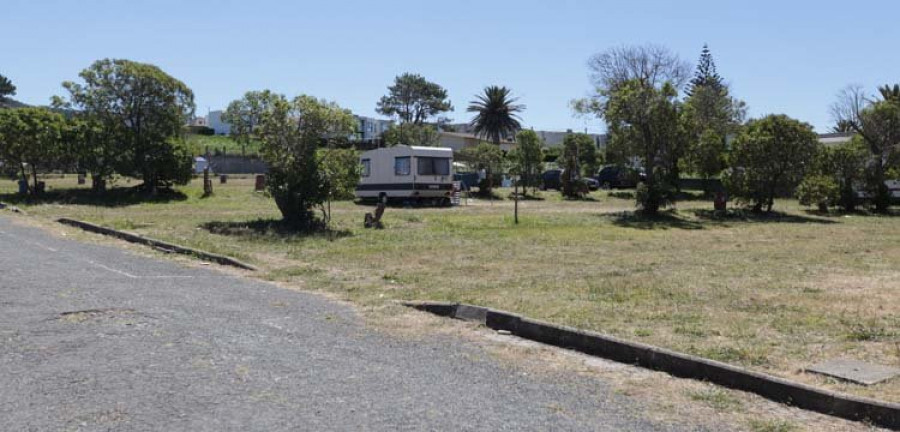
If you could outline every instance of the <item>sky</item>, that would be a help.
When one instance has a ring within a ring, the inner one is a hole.
[[[857,83],[874,93],[879,85],[900,82],[899,27],[900,3],[894,0],[818,1],[779,0],[729,1],[682,0],[554,1],[362,1],[104,0],[0,0],[0,71],[18,87],[16,99],[29,104],[48,104],[52,95],[65,95],[61,82],[78,79],[78,73],[99,58],[122,58],[155,64],[194,90],[198,116],[223,107],[247,91],[268,89],[291,96],[307,94],[334,101],[357,114],[378,117],[374,107],[396,76],[405,72],[417,73],[445,87],[456,110],[447,115],[456,122],[469,122],[468,102],[487,85],[506,85],[527,109],[521,114],[523,126],[540,130],[604,131],[602,120],[573,115],[569,101],[590,94],[587,61],[592,55],[616,46],[653,44],[665,46],[694,66],[705,43],[709,45],[720,73],[730,85],[733,95],[747,102],[752,117],[781,112],[812,124],[818,132],[827,132],[833,123],[829,109],[840,89]]]

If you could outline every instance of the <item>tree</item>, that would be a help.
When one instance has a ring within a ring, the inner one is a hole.
[[[762,119],[751,121],[732,143],[731,171],[724,179],[730,193],[741,201],[750,204],[754,212],[761,212],[764,206],[770,212],[777,194],[792,191],[799,183],[813,163],[820,146],[817,136],[810,125],[790,118],[784,115],[770,115]]]
[[[6,77],[0,74],[0,104],[8,101],[10,96],[14,96],[16,93],[16,86]]]
[[[574,141],[577,147],[577,157],[579,174],[585,176],[596,176],[603,160],[602,156],[597,151],[597,146],[593,139],[590,135],[582,133],[568,134],[564,139],[570,139]]]
[[[498,146],[503,137],[512,136],[521,128],[518,113],[524,110],[526,106],[514,103],[519,99],[510,97],[510,88],[496,86],[489,86],[484,89],[484,93],[476,96],[476,100],[471,101],[467,111],[476,114],[470,123],[476,136],[480,136]]]
[[[283,95],[277,95],[263,116],[256,134],[262,141],[261,150],[262,156],[269,168],[267,187],[282,215],[284,224],[295,230],[308,231],[320,228],[323,223],[315,217],[314,209],[321,208],[326,224],[329,216],[324,205],[341,184],[334,175],[322,171],[317,150],[323,143],[327,146],[338,137],[348,136],[355,129],[355,119],[349,111],[341,108],[336,104],[304,95],[288,101]]]
[[[70,94],[69,99],[56,98],[56,105],[76,110],[90,122],[94,122],[115,140],[115,171],[121,175],[137,177],[143,180],[142,188],[149,194],[155,194],[159,187],[169,187],[173,184],[183,184],[190,180],[190,154],[181,139],[182,127],[194,112],[193,92],[184,84],[153,65],[118,59],[104,59],[96,62],[79,74],[84,83],[64,82],[63,86]],[[111,154],[102,150],[101,154]]]
[[[377,112],[390,117],[396,116],[401,123],[423,124],[428,118],[453,110],[452,104],[448,99],[447,91],[438,84],[427,81],[422,75],[405,73],[395,78],[394,85],[388,87],[389,93],[381,98],[376,107]]]
[[[726,141],[728,136],[737,132],[746,115],[746,104],[730,96],[728,87],[718,73],[709,48],[705,45],[695,72],[695,76],[689,84],[685,101],[684,121],[689,137],[685,151],[684,166],[703,178],[705,191],[709,193],[709,180],[725,170]]]
[[[829,207],[838,201],[840,196],[839,187],[832,177],[820,174],[816,174],[805,177],[797,187],[797,196],[800,204],[807,206],[816,205],[821,212],[827,212]]]
[[[429,147],[438,146],[440,142],[440,134],[436,127],[430,124],[423,124],[421,125],[411,124],[405,125],[391,125],[389,129],[384,132],[383,140],[386,146],[393,146],[401,144],[408,145],[426,146]]]
[[[895,162],[900,150],[900,99],[893,97],[893,89],[886,86],[882,88],[882,100],[866,97],[863,91],[859,86],[849,86],[839,94],[838,101],[832,106],[832,112],[837,123],[845,123],[856,133],[861,136],[868,148],[871,158],[867,186],[877,212],[887,212],[891,199],[891,194],[885,182],[887,172]]]
[[[330,202],[334,200],[341,200],[354,199],[355,191],[360,179],[361,171],[359,152],[354,149],[326,148],[318,150],[319,168],[327,198],[326,203],[325,222],[329,224],[331,217]]]
[[[900,103],[900,84],[894,84],[893,86],[887,85],[882,86],[878,89],[881,96],[883,100],[888,101],[894,103]]]
[[[638,205],[643,213],[653,217],[671,198],[671,175],[684,145],[684,129],[681,123],[682,106],[677,99],[678,91],[687,81],[689,66],[665,48],[650,45],[646,46],[615,48],[593,57],[589,63],[594,92],[589,98],[574,101],[573,105],[577,112],[593,114],[605,119],[619,158],[640,160],[646,172],[644,193],[639,195]]]
[[[539,186],[541,180],[540,176],[542,172],[544,155],[542,149],[543,145],[542,140],[538,134],[531,130],[523,130],[516,135],[517,148],[510,152],[510,158],[513,162],[515,172],[521,176],[521,183],[523,186],[523,193],[527,195],[527,187],[531,186],[533,189]]]
[[[585,190],[578,174],[578,155],[579,151],[577,138],[576,140],[573,134],[568,134],[564,140],[560,166],[562,170],[560,179],[562,195],[567,198],[579,198],[584,194]]]
[[[804,181],[798,189],[798,197],[803,205],[819,204],[821,210],[830,205],[836,204],[846,211],[851,211],[855,210],[858,200],[857,188],[864,183],[868,154],[861,137],[857,136],[850,141],[836,146],[822,147]]]
[[[62,116],[44,108],[20,108],[14,109],[0,110],[0,160],[18,169],[22,179],[27,182],[29,173],[33,179],[30,191],[33,195],[38,193],[38,173],[57,164],[62,156],[61,135],[64,123]]]
[[[262,91],[247,91],[242,98],[231,102],[223,113],[222,120],[230,125],[230,133],[231,137],[242,145],[242,153],[245,151],[246,145],[250,143],[257,127],[259,126],[263,115],[271,106],[276,97],[272,92],[266,90]]]
[[[700,87],[711,89],[714,91],[718,91],[722,90],[726,87],[722,78],[717,72],[715,63],[708,47],[705,43],[693,78],[689,84],[686,93],[689,96],[693,95],[694,90]]]
[[[478,146],[464,148],[460,153],[463,159],[472,162],[476,170],[483,170],[485,174],[485,178],[480,181],[479,188],[479,193],[486,196],[492,193],[494,172],[500,168],[504,159],[503,152],[495,145],[485,142],[481,142]]]

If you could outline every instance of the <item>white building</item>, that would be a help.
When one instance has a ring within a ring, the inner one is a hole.
[[[207,126],[213,129],[216,135],[230,135],[230,124],[226,123],[222,119],[224,112],[220,110],[215,111],[210,111],[208,115],[207,122]]]

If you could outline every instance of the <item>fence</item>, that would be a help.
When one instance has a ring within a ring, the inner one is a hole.
[[[209,157],[210,170],[217,174],[264,174],[268,172],[268,167],[260,158],[235,155],[218,155]]]

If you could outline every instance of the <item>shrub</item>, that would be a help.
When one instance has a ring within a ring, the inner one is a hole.
[[[820,211],[827,212],[829,206],[833,205],[840,200],[840,192],[839,187],[835,181],[830,177],[823,175],[812,175],[806,177],[800,184],[797,189],[797,196],[801,205],[809,206],[816,205]]]

